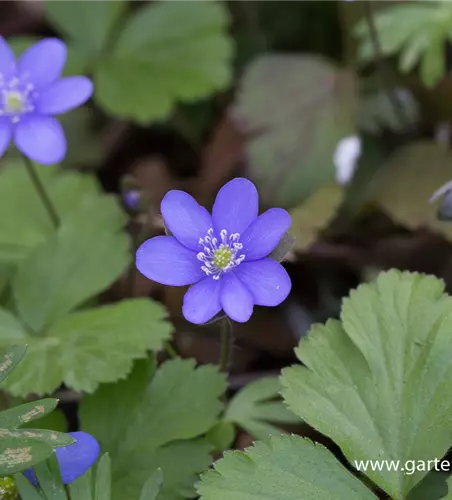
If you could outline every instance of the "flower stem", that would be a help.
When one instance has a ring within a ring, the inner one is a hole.
[[[227,316],[222,320],[221,337],[221,342],[220,355],[219,368],[221,372],[227,373],[230,367],[232,351],[233,341],[232,328],[232,324]]]
[[[178,357],[178,353],[177,352],[174,348],[170,342],[165,342],[164,346],[166,351],[168,355],[171,359],[174,359]]]
[[[60,224],[60,220],[56,210],[40,178],[33,162],[29,158],[24,156],[24,161],[31,180],[50,218],[55,229],[59,229],[58,228]]]
[[[395,114],[398,118],[400,123],[410,129],[412,128],[409,119],[406,115],[404,107],[393,87],[391,83],[391,76],[385,63],[380,40],[375,21],[375,15],[372,0],[363,1],[366,21],[368,26],[371,41],[374,53],[377,69],[382,86],[394,111]]]

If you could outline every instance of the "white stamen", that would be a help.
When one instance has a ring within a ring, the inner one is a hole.
[[[11,122],[15,123],[19,122],[22,116],[34,110],[35,109],[34,102],[39,95],[34,86],[29,80],[29,74],[24,74],[19,77],[15,76],[7,81],[4,75],[0,73],[0,116],[4,116],[10,118]]]
[[[217,281],[223,273],[228,271],[237,266],[245,259],[245,254],[238,255],[238,252],[243,249],[243,244],[239,242],[240,238],[240,233],[235,233],[228,235],[227,229],[222,229],[219,234],[221,242],[215,237],[213,228],[209,228],[205,237],[198,240],[198,243],[203,246],[203,252],[197,253],[197,257],[204,265],[200,267],[208,276],[212,276]]]

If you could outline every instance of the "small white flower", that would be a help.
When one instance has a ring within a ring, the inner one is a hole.
[[[346,185],[353,177],[357,164],[357,162],[361,154],[361,139],[356,136],[351,136],[340,140],[334,154],[333,161],[336,171],[336,181],[341,185]]]

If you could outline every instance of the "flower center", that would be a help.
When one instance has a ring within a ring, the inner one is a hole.
[[[223,273],[228,271],[237,266],[245,259],[245,254],[238,255],[239,251],[243,249],[243,245],[240,241],[240,233],[234,233],[228,236],[228,232],[224,229],[220,231],[220,241],[215,237],[213,228],[210,228],[204,238],[200,238],[199,244],[203,246],[203,252],[198,252],[197,257],[203,264],[201,268],[208,276],[212,275],[213,279],[218,280]]]
[[[4,91],[4,97],[5,109],[6,113],[11,114],[18,113],[22,112],[23,108],[24,101],[23,96],[20,92],[16,91]]]
[[[13,123],[17,123],[23,115],[28,113],[34,110],[33,100],[37,98],[37,94],[34,90],[34,85],[28,82],[28,80],[26,76],[20,79],[15,77],[7,81],[4,78],[2,74],[0,74],[0,116],[5,116],[10,118]]]

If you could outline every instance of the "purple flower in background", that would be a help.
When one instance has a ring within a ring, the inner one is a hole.
[[[140,191],[136,189],[128,189],[130,190],[126,190],[123,194],[123,199],[125,204],[128,209],[133,210],[137,210],[139,206],[141,195]]]
[[[0,157],[4,154],[10,142],[14,142],[19,151],[32,160],[42,164],[52,164],[61,161],[66,153],[66,141],[62,127],[53,116],[66,112],[86,102],[92,94],[93,90],[92,82],[84,76],[60,77],[66,60],[67,51],[64,43],[57,39],[51,38],[40,41],[25,51],[17,62],[12,51],[4,39],[0,36]]]
[[[57,448],[55,451],[59,465],[63,484],[69,484],[82,475],[96,462],[100,452],[100,448],[98,443],[94,437],[87,433],[83,432],[73,432],[68,434],[75,438],[75,443],[65,447]],[[34,473],[33,469],[27,469],[24,474],[35,486],[38,482]]]
[[[193,285],[184,296],[183,314],[188,321],[197,324],[205,323],[222,310],[234,321],[245,322],[251,317],[254,305],[276,306],[285,300],[291,290],[291,281],[283,266],[268,256],[276,247],[292,223],[289,214],[283,209],[273,208],[258,216],[258,194],[254,184],[243,178],[236,178],[228,183],[219,191],[213,207],[212,216],[187,193],[176,190],[169,191],[161,202],[161,210],[166,226],[174,236],[158,236],[144,242],[137,251],[136,264],[139,271],[148,278],[165,285],[176,286]]]

